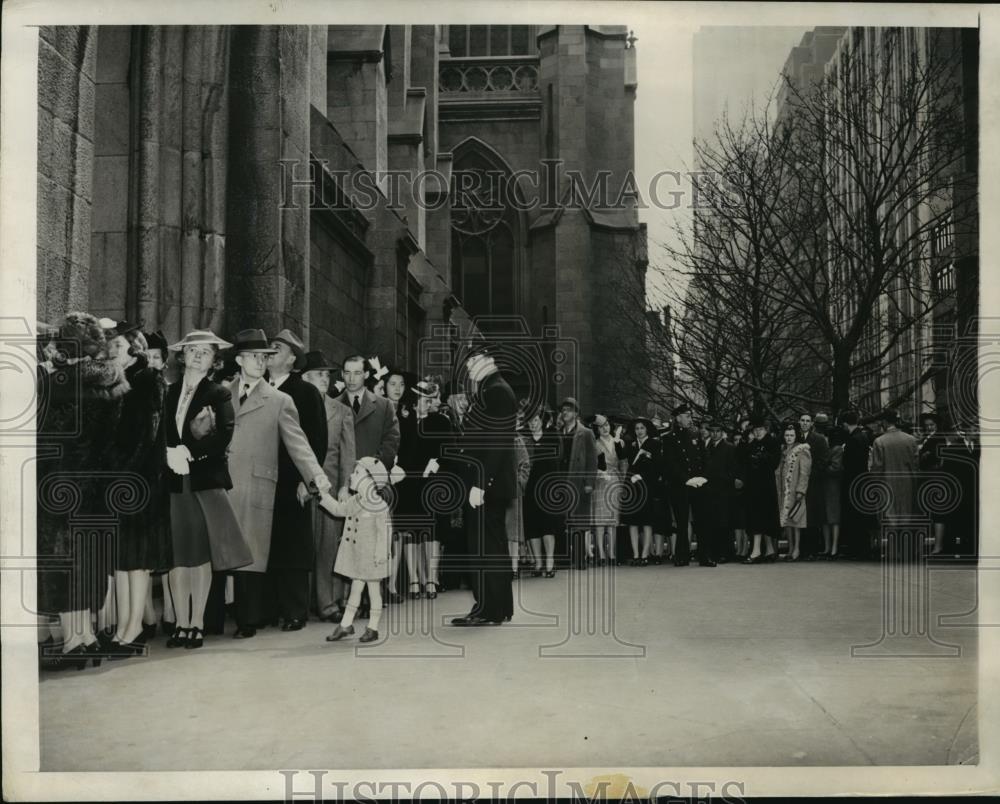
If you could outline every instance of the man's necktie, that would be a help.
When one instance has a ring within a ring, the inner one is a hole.
[[[360,397],[355,395],[352,407],[356,416],[360,410]]]
[[[247,384],[243,384],[241,394],[239,398],[239,403],[241,407],[244,404],[247,398],[250,386]]]

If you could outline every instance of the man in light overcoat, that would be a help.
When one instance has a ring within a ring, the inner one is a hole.
[[[266,582],[272,536],[272,521],[278,477],[279,445],[283,444],[302,477],[312,479],[318,488],[328,490],[331,486],[300,424],[297,409],[291,397],[273,387],[263,378],[267,358],[273,351],[262,330],[246,330],[236,334],[235,347],[240,373],[230,385],[235,411],[235,429],[229,450],[229,459],[233,483],[230,499],[251,550],[254,561],[252,565],[234,573],[234,600],[237,625],[236,638],[250,638],[271,619]]]

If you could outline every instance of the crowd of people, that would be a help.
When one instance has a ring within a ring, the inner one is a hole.
[[[939,492],[930,494],[934,554],[974,534],[977,445],[960,427],[947,437],[936,413],[921,416],[919,437],[906,432],[892,410],[863,423],[857,413],[802,415],[774,425],[760,416],[729,427],[721,421],[697,422],[686,404],[675,407],[670,424],[597,412],[585,417],[573,397],[551,410],[541,402],[517,398],[496,364],[496,346],[481,342],[469,351],[455,380],[420,375],[355,354],[336,365],[287,328],[270,338],[260,329],[241,330],[228,342],[208,330],[193,330],[173,345],[160,333],[78,312],[39,333],[38,512],[40,662],[43,670],[74,669],[145,655],[159,631],[168,649],[197,649],[232,623],[232,638],[250,640],[262,628],[303,629],[312,615],[333,625],[328,642],[353,637],[355,620],[367,621],[360,642],[378,641],[383,608],[465,587],[473,592],[474,608],[454,626],[498,625],[513,617],[512,584],[525,577],[554,578],[557,571],[619,566],[690,565],[878,557],[881,519],[915,514],[922,486],[950,477],[963,493],[953,505]],[[877,480],[883,505],[873,508],[864,484]]]

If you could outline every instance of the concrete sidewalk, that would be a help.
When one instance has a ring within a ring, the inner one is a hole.
[[[153,641],[148,658],[106,663],[99,669],[43,675],[40,691],[42,770],[206,770],[339,768],[950,764],[976,760],[977,660],[975,628],[936,626],[937,616],[973,611],[976,601],[975,568],[931,573],[928,585],[933,639],[906,640],[891,647],[908,658],[852,657],[851,647],[871,643],[884,654],[882,568],[876,563],[841,563],[751,566],[616,568],[583,572],[560,572],[555,579],[521,579],[514,622],[501,627],[460,629],[441,624],[471,607],[469,592],[453,592],[388,608],[382,631],[386,639],[370,649],[323,641],[331,626],[313,621],[301,632],[262,631],[252,641],[210,636],[201,651],[167,650],[161,637]]]

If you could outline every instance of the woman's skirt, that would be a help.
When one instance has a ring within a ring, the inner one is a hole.
[[[620,519],[622,524],[633,526],[655,526],[659,524],[662,517],[662,508],[656,496],[656,490],[650,488],[643,480],[632,484],[628,479],[623,486],[620,506]]]
[[[592,514],[593,522],[596,527],[618,527],[620,516],[621,500],[623,493],[622,481],[617,474],[608,473],[604,475],[598,474],[592,497]]]
[[[826,524],[833,525],[839,525],[841,521],[841,481],[839,477],[828,477],[825,481],[825,500]]]
[[[190,478],[186,475],[183,479],[183,492],[171,494],[170,509],[173,541],[173,566],[178,567],[196,567],[210,562],[215,571],[227,571],[239,569],[253,563],[253,557],[243,537],[242,532],[226,491],[222,489],[211,489],[195,492],[190,491]]]

